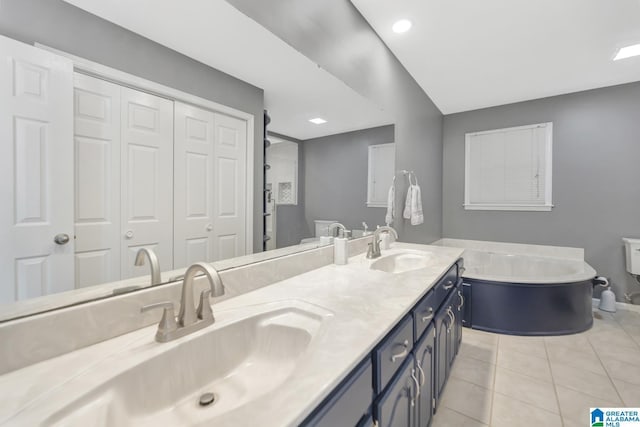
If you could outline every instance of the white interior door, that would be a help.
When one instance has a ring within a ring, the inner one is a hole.
[[[77,288],[120,280],[121,245],[120,222],[120,175],[121,141],[120,86],[103,80],[81,74],[75,72],[74,81],[75,195],[75,284]]]
[[[214,219],[213,229],[215,242],[214,247],[214,259],[217,260],[229,258],[246,254],[246,164],[247,122],[239,119],[216,113],[214,125],[215,134]]]
[[[0,251],[0,269],[5,279],[0,287],[0,303],[7,303],[71,289],[73,285],[74,228],[73,223],[73,69],[70,61],[46,51],[0,36],[0,178],[2,193],[2,206],[0,210],[0,227],[2,231],[2,243]],[[68,242],[64,245],[64,239],[59,239],[60,245],[54,242],[55,235],[68,236]]]
[[[185,267],[196,262],[208,262],[213,261],[214,248],[213,218],[214,160],[214,113],[191,105],[175,102],[174,177],[175,182],[174,195],[174,268]]]
[[[121,90],[121,131],[122,147],[121,158],[122,252],[121,278],[126,278],[149,274],[149,266],[134,267],[136,252],[143,247],[151,248],[156,252],[162,270],[172,269],[173,263],[173,101],[124,87]]]

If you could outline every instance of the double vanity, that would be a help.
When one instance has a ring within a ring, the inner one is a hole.
[[[146,327],[1,375],[0,425],[116,426],[135,425],[191,426],[204,425],[229,426],[428,426],[461,341],[461,312],[464,303],[460,289],[462,249],[399,243],[395,243],[375,259],[367,259],[362,243],[352,242],[353,252],[346,265],[328,264],[212,304],[215,323],[179,338],[160,343],[154,338],[158,325]],[[289,257],[292,263],[323,256],[331,248],[319,248]],[[264,262],[261,268],[279,268],[288,257]]]

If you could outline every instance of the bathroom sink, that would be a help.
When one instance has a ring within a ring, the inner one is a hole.
[[[421,251],[404,251],[399,253],[390,254],[382,257],[373,262],[370,266],[371,269],[376,270],[383,271],[388,273],[397,274],[403,273],[424,268],[428,266],[432,258],[432,253]]]
[[[305,361],[303,356],[310,348],[314,336],[331,313],[321,308],[301,301],[293,301],[269,310],[220,325],[215,324],[199,333],[170,344],[150,344],[135,354],[121,356],[137,360],[105,380],[99,376],[82,375],[75,380],[76,387],[69,391],[80,395],[73,399],[65,398],[64,386],[56,395],[66,401],[44,417],[43,424],[60,426],[195,425],[227,425],[224,418],[235,411],[251,412],[252,404],[285,386],[297,367]],[[214,401],[205,407],[200,404],[200,398],[206,393],[213,393]],[[139,358],[140,351],[151,353],[149,357]],[[83,392],[77,392],[77,387],[84,387]]]

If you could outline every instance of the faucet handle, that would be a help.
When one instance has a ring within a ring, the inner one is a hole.
[[[202,320],[214,319],[213,313],[211,307],[209,300],[211,293],[211,289],[206,289],[201,292],[199,304],[197,310],[197,317]]]
[[[144,306],[141,309],[141,313],[160,308],[164,309],[163,310],[163,314],[161,319],[158,325],[158,329],[156,335],[157,340],[162,342],[161,337],[165,336],[169,333],[178,329],[176,321],[174,310],[174,303],[169,301],[165,301]]]

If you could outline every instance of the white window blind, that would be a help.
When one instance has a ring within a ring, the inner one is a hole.
[[[368,182],[367,207],[386,207],[388,191],[393,179],[395,171],[395,143],[372,145],[368,147]]]
[[[532,125],[465,134],[465,209],[474,210],[552,210],[551,194],[552,150],[552,122]]]

